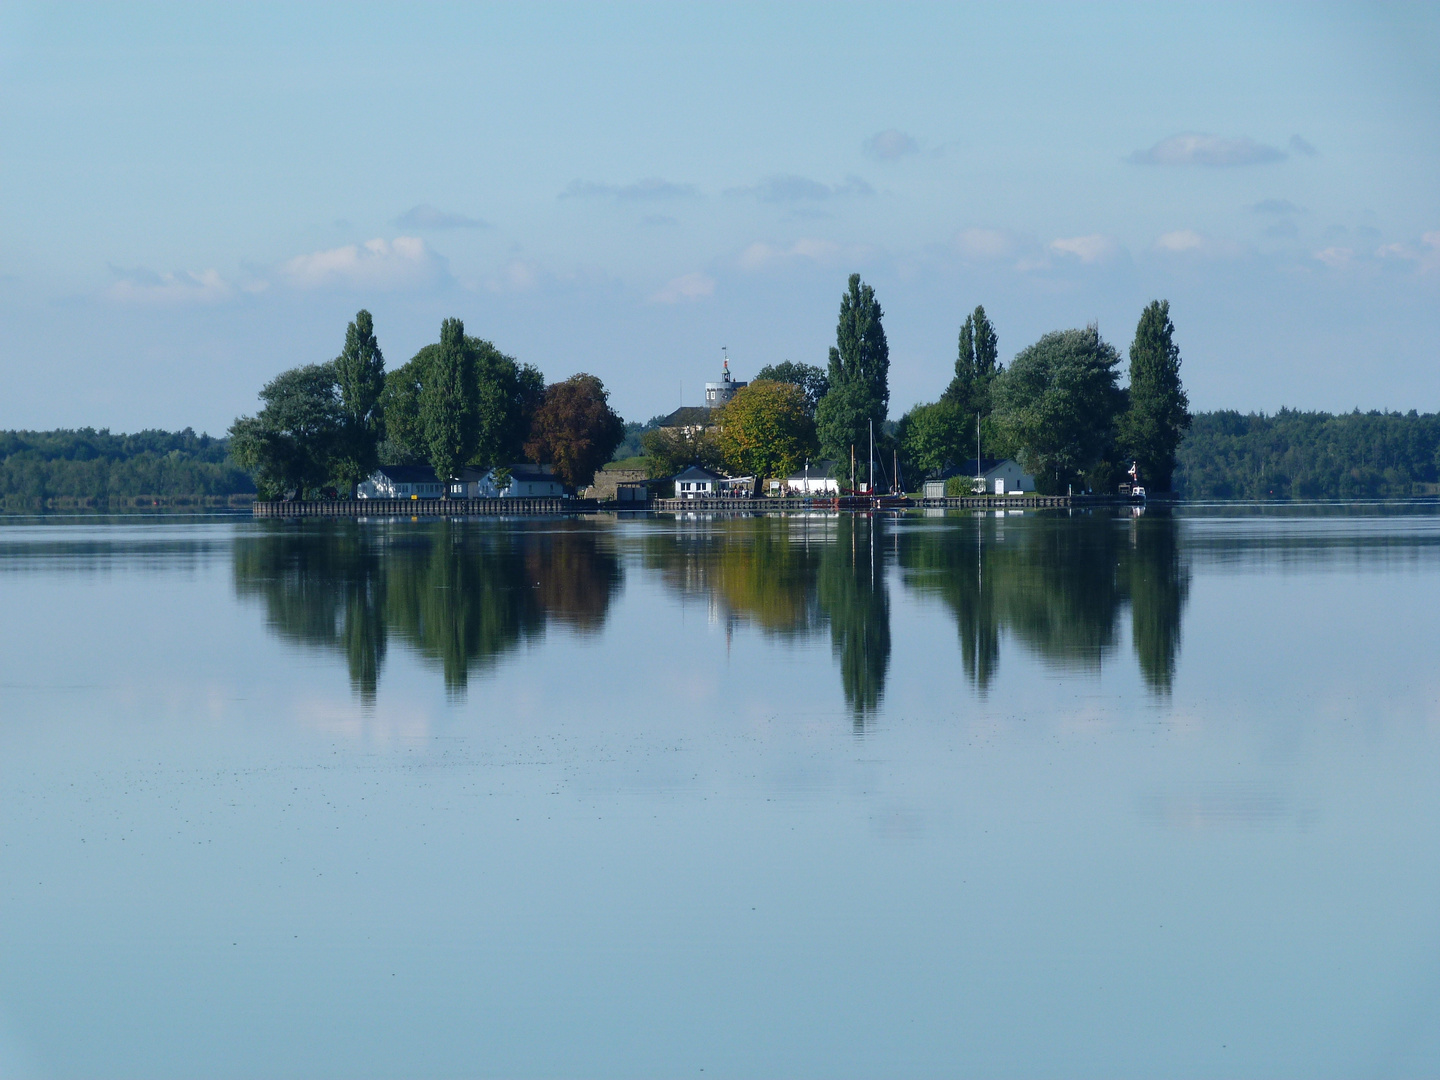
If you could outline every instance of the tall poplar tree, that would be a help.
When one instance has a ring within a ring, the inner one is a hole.
[[[452,317],[442,322],[440,346],[434,355],[420,392],[419,409],[429,461],[442,485],[446,485],[458,467],[470,459],[476,450],[477,422],[472,390],[475,380],[474,353],[465,339],[463,321]]]
[[[363,308],[348,326],[344,348],[334,364],[342,421],[342,429],[334,470],[335,481],[349,485],[353,499],[355,486],[373,472],[378,462],[378,444],[382,437],[381,397],[385,387],[384,358],[374,332],[372,315]]]
[[[841,303],[837,332],[837,345],[829,350],[828,390],[817,406],[816,423],[822,454],[837,460],[848,460],[850,449],[866,445],[870,423],[874,423],[877,435],[886,418],[888,405],[888,346],[882,324],[883,312],[871,286],[863,284],[859,274],[852,274]]]
[[[978,306],[966,319],[960,330],[958,351],[954,376],[942,399],[956,404],[973,425],[976,416],[988,415],[991,410],[990,385],[1001,369],[998,359],[998,337],[982,306]]]
[[[1191,422],[1187,396],[1180,379],[1180,353],[1173,339],[1174,326],[1170,319],[1168,301],[1154,301],[1142,312],[1129,353],[1129,406],[1120,423],[1120,439],[1125,450],[1135,460],[1142,482],[1157,491],[1170,491],[1177,449]]]

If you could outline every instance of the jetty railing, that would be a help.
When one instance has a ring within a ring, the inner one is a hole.
[[[297,501],[255,501],[252,514],[256,517],[279,518],[429,517],[535,516],[576,514],[594,512],[599,507],[596,501],[555,497],[515,497],[479,499],[346,499]]]

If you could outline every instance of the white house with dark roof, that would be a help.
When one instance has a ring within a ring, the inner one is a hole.
[[[466,467],[459,469],[450,484],[450,498],[471,498],[563,497],[565,493],[563,481],[554,474],[553,466],[521,463],[485,469]],[[497,482],[496,472],[502,468],[509,470],[509,484],[503,487]]]
[[[706,498],[716,496],[724,479],[721,475],[697,465],[692,465],[674,477],[675,497],[681,499]]]
[[[371,477],[357,486],[357,499],[440,499],[443,489],[432,467],[420,465],[382,466],[373,473]]]

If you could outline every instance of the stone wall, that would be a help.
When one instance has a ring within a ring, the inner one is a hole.
[[[585,498],[603,501],[611,501],[616,499],[616,490],[619,483],[644,482],[647,478],[644,470],[630,469],[598,470],[591,486],[582,493]]]

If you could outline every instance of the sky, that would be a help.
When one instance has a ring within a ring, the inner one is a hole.
[[[784,359],[824,365],[849,273],[875,286],[891,348],[891,416],[938,396],[950,378],[964,314],[983,303],[1007,360],[1046,332],[1092,323],[1123,352],[1148,301],[1169,299],[1193,408],[1440,410],[1440,5],[804,5],[192,5],[0,5],[0,428],[184,428],[221,433],[280,370],[335,357],[357,309],[370,309],[389,366],[404,364],[450,318],[556,381],[582,370],[602,378],[619,413],[637,421],[700,400],[726,349],[737,378]]]

